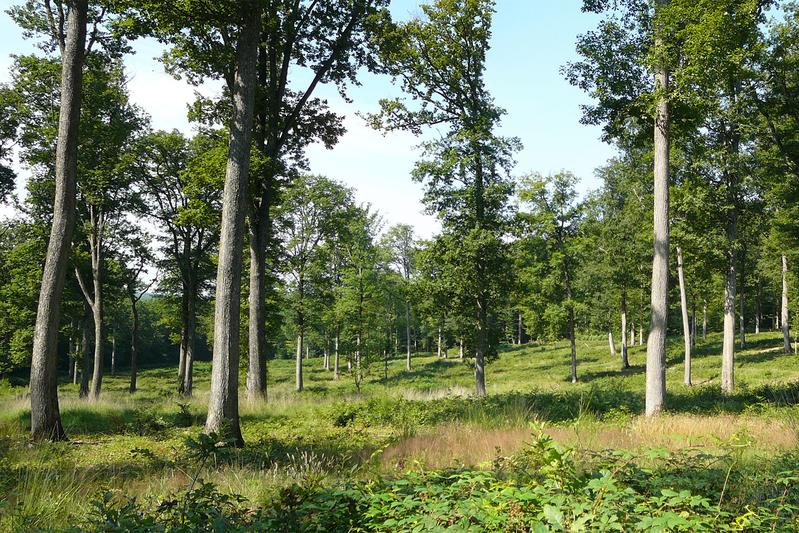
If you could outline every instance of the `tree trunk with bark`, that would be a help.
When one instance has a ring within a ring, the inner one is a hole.
[[[790,331],[788,291],[788,282],[787,278],[788,270],[787,258],[784,254],[782,257],[782,287],[781,310],[781,321],[784,344],[784,351],[787,355],[791,353]]]
[[[89,370],[91,366],[91,349],[90,351],[91,336],[89,328],[89,323],[91,310],[88,305],[88,303],[84,303],[84,317],[81,323],[81,331],[82,335],[81,340],[81,379],[79,393],[79,398],[86,398],[89,394],[90,374]]]
[[[214,326],[214,343],[209,408],[205,431],[222,435],[237,446],[243,446],[238,409],[240,301],[243,241],[250,159],[250,151],[253,122],[260,15],[258,2],[250,1],[242,6],[242,26],[237,45],[235,78],[233,96],[233,115],[230,124],[230,139],[224,189],[216,290]]]
[[[62,296],[70,254],[75,218],[78,135],[81,103],[82,74],[85,52],[87,13],[88,9],[86,0],[73,0],[67,4],[70,8],[66,23],[66,35],[62,46],[59,121],[56,147],[54,208],[38,303],[37,314],[33,337],[30,386],[31,410],[31,435],[34,440],[66,440],[66,435],[61,422],[57,391],[57,368],[58,336]]]
[[[736,284],[737,274],[736,270],[737,256],[734,246],[737,220],[735,209],[730,209],[727,232],[727,238],[730,249],[728,253],[728,267],[726,275],[724,301],[723,341],[721,379],[721,388],[724,393],[732,393],[734,389],[734,366],[736,315]]]
[[[654,250],[651,293],[651,317],[647,348],[645,412],[647,416],[657,415],[664,407],[666,395],[666,354],[665,345],[667,330],[669,271],[669,193],[670,171],[669,159],[670,147],[670,112],[668,98],[661,93],[656,103],[656,112],[654,134]],[[656,65],[655,82],[656,92],[667,93],[669,89],[669,69],[663,64]],[[661,28],[655,28],[656,47],[662,47],[664,43]],[[668,0],[657,0],[655,5],[662,9],[668,4]]]
[[[135,299],[131,301],[132,322],[131,341],[130,377],[129,392],[134,394],[137,390],[138,355],[139,345],[139,317],[137,304],[138,300]]]
[[[406,328],[406,370],[410,371],[412,367],[411,360],[411,336],[410,313],[410,303],[406,300],[405,306]]]
[[[692,362],[691,355],[691,341],[690,324],[688,316],[687,301],[687,295],[684,271],[683,255],[681,247],[677,247],[678,276],[680,295],[680,303],[683,325],[684,347],[684,385],[692,385],[692,379],[691,366]]]
[[[623,291],[621,301],[621,362],[622,370],[630,368],[629,362],[627,342],[627,311],[626,292]],[[634,336],[633,338],[633,344],[634,342]]]

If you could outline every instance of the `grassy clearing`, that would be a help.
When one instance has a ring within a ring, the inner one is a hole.
[[[101,490],[111,489],[153,504],[203,479],[214,483],[223,494],[240,494],[255,506],[274,506],[293,485],[331,486],[341,480],[403,476],[409,471],[455,468],[496,468],[499,458],[524,454],[530,447],[532,428],[543,422],[545,433],[574,450],[575,463],[591,469],[597,453],[622,453],[642,467],[660,469],[689,464],[706,465],[703,480],[714,471],[712,483],[730,485],[724,469],[734,457],[735,472],[768,471],[790,464],[799,439],[799,359],[780,353],[781,337],[773,332],[750,337],[747,349],[737,353],[735,395],[723,396],[719,391],[720,337],[714,335],[699,346],[694,361],[694,388],[682,385],[680,342],[670,344],[668,413],[654,421],[638,416],[643,409],[645,347],[630,348],[631,369],[620,372],[619,361],[610,357],[605,339],[580,341],[579,384],[569,383],[569,351],[565,343],[507,348],[487,369],[488,398],[472,398],[472,368],[461,360],[416,357],[413,371],[405,372],[402,357],[389,361],[387,375],[382,361],[371,363],[360,395],[348,375],[335,382],[317,358],[306,362],[306,392],[293,392],[293,361],[270,361],[269,402],[242,403],[242,428],[247,448],[197,459],[185,442],[201,433],[208,394],[210,365],[196,364],[196,396],[186,400],[175,396],[176,370],[171,368],[146,369],[139,374],[139,393],[128,395],[126,374],[105,378],[102,401],[91,404],[77,398],[77,387],[64,383],[60,388],[62,418],[72,442],[31,446],[28,441],[29,410],[24,387],[0,387],[0,503],[0,529],[59,528],[81,524]],[[733,491],[744,501],[751,486],[740,480]]]

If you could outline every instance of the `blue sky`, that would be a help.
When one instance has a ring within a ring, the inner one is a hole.
[[[577,35],[595,26],[597,17],[580,12],[581,0],[497,0],[491,45],[487,60],[486,82],[497,103],[508,111],[503,120],[502,134],[520,137],[525,149],[518,155],[517,175],[535,171],[545,174],[563,169],[570,170],[582,179],[581,190],[586,191],[599,185],[592,172],[614,154],[613,149],[599,140],[600,129],[579,124],[580,104],[589,102],[585,95],[568,84],[559,73],[560,66],[575,58],[574,45]],[[383,214],[386,224],[405,222],[415,226],[420,236],[429,237],[438,227],[434,219],[423,214],[421,185],[411,181],[409,173],[419,153],[414,148],[420,140],[408,134],[392,134],[385,137],[367,128],[355,113],[374,111],[380,98],[399,94],[388,79],[364,73],[361,86],[349,91],[354,103],[346,103],[332,90],[324,87],[320,92],[334,109],[346,116],[347,133],[332,151],[316,145],[308,150],[312,171],[342,181],[355,188],[358,201],[370,203]],[[193,99],[193,88],[164,74],[160,64],[153,59],[161,51],[156,43],[145,41],[136,44],[137,53],[127,59],[132,99],[149,113],[155,128],[191,131],[185,116],[186,104]],[[10,54],[31,52],[32,46],[22,39],[20,31],[4,12],[15,1],[0,0],[0,83],[9,80]],[[420,12],[418,0],[393,0],[392,11],[396,17],[404,18]],[[201,88],[204,93],[213,94],[217,87],[212,84]]]

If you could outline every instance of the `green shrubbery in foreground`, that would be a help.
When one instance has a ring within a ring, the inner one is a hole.
[[[283,489],[271,505],[253,509],[243,498],[220,492],[214,485],[193,478],[189,488],[159,502],[141,502],[108,490],[94,502],[90,519],[81,529],[96,531],[416,531],[633,531],[786,531],[799,529],[799,456],[784,455],[756,465],[743,463],[741,452],[746,446],[746,437],[741,434],[723,445],[727,451],[723,456],[684,452],[646,458],[624,453],[603,452],[586,459],[588,468],[578,468],[572,450],[558,445],[542,431],[523,450],[509,457],[498,457],[489,468],[442,471],[412,471],[398,478],[377,475],[353,482],[327,485],[312,477]],[[190,444],[197,461],[224,460],[225,449],[205,435]],[[657,458],[657,467],[640,466]]]

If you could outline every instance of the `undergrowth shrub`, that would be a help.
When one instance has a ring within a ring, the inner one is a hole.
[[[239,497],[222,493],[214,485],[194,479],[189,488],[153,505],[106,491],[94,502],[94,511],[85,528],[92,531],[428,531],[448,529],[468,531],[782,531],[799,529],[799,462],[794,454],[772,460],[768,467],[744,464],[742,451],[747,445],[745,435],[738,435],[726,443],[726,452],[720,456],[684,452],[673,454],[655,450],[647,457],[634,456],[629,452],[604,452],[578,461],[573,450],[560,446],[541,430],[522,451],[507,457],[499,457],[485,470],[408,471],[397,477],[382,475],[326,486],[319,477],[309,476],[281,490],[271,503],[256,509]],[[194,447],[195,460],[203,464],[226,446],[207,435]]]

